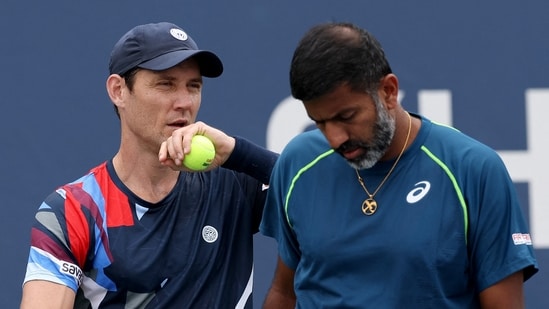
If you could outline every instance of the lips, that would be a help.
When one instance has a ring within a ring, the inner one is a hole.
[[[179,127],[177,128],[183,127],[187,125],[187,121],[183,120],[179,120],[171,122],[167,125],[174,127]]]
[[[355,159],[356,158],[361,155],[362,151],[361,148],[357,148],[359,147],[351,149],[345,151],[341,153],[346,159],[351,160]]]

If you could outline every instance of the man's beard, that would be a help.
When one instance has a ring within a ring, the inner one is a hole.
[[[350,149],[361,148],[365,151],[363,154],[353,159],[346,159],[351,166],[356,169],[365,169],[370,168],[376,164],[384,155],[392,141],[395,130],[395,120],[389,114],[376,94],[372,98],[375,102],[377,113],[377,119],[373,127],[373,132],[374,134],[371,142],[366,142],[354,140],[350,140],[342,144],[336,151],[341,154]]]

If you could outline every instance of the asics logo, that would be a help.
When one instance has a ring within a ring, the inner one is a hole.
[[[427,181],[422,181],[415,184],[415,188],[409,192],[406,198],[407,202],[411,204],[415,203],[421,200],[429,191],[431,186],[429,182]]]

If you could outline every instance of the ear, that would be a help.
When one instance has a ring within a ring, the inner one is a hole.
[[[106,85],[106,89],[109,96],[112,102],[118,107],[124,102],[123,97],[126,89],[125,85],[125,81],[120,75],[116,74],[112,74],[107,78]]]
[[[385,103],[388,109],[394,109],[398,104],[398,97],[399,87],[398,78],[392,73],[385,76],[381,79],[380,86],[380,97]]]

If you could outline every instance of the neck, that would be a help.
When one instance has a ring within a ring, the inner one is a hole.
[[[148,155],[144,151],[139,155],[135,155],[136,151],[130,152],[126,152],[121,148],[117,154],[113,157],[113,165],[119,179],[135,194],[144,200],[154,203],[161,200],[172,190],[176,183],[179,175],[179,171],[174,171],[167,167],[161,165],[158,160],[157,156]]]
[[[402,110],[396,114],[396,126],[394,135],[393,140],[389,148],[385,154],[380,161],[386,161],[394,159],[398,157],[401,152],[403,152],[410,146],[417,135],[419,124],[417,118],[413,117],[407,112],[404,110]]]

